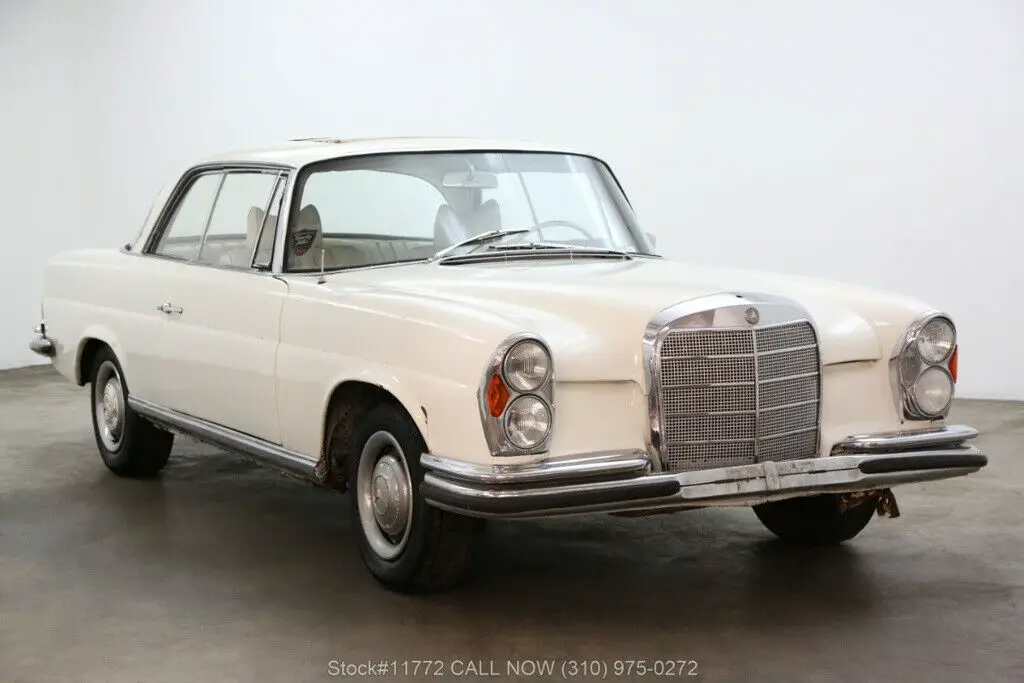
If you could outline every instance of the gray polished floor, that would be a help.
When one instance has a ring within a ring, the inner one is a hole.
[[[708,510],[640,519],[597,517],[576,520],[492,524],[475,581],[458,593],[413,599],[382,591],[359,564],[345,497],[292,480],[179,438],[172,461],[158,481],[130,481],[110,475],[96,455],[89,423],[87,393],[42,368],[0,373],[0,681],[337,681],[340,663],[393,662],[403,680],[433,680],[440,667],[452,680],[467,671],[505,673],[509,661],[554,660],[556,681],[566,660],[597,660],[612,671],[616,660],[696,661],[698,677],[660,676],[679,680],[834,681],[1022,681],[1024,672],[1024,404],[961,401],[953,417],[984,430],[980,442],[993,461],[986,470],[966,479],[896,489],[902,518],[876,520],[847,547],[819,550],[793,549],[774,542],[749,510]]]

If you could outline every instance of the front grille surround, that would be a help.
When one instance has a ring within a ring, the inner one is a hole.
[[[817,457],[820,445],[821,369],[818,333],[808,312],[790,300],[762,295],[722,294],[705,297],[664,310],[650,322],[644,338],[644,358],[647,368],[651,430],[649,444],[661,471],[701,470],[762,462]]]

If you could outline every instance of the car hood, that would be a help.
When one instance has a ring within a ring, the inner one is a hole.
[[[677,303],[705,295],[727,292],[768,294],[792,299],[808,311],[819,332],[823,365],[885,358],[910,321],[929,308],[920,302],[898,295],[858,286],[798,276],[691,265],[662,259],[640,257],[629,260],[600,260],[461,263],[457,265],[425,263],[363,271],[362,283],[380,294],[417,299],[422,316],[435,309],[440,317],[452,304],[478,311],[481,328],[500,318],[516,331],[528,331],[542,335],[552,348],[561,377],[577,380],[622,379],[623,363],[639,370],[642,337],[649,320],[658,312]],[[340,275],[329,278],[329,287],[341,287]],[[343,287],[351,295],[351,279]]]

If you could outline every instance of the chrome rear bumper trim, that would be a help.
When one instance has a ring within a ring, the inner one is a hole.
[[[46,336],[44,324],[39,324],[33,331],[35,335],[29,343],[29,349],[40,355],[52,358],[56,353],[56,348],[52,340]]]

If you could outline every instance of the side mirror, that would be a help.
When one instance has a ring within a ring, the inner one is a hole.
[[[656,248],[657,238],[653,233],[644,233],[649,242],[652,248]]]

